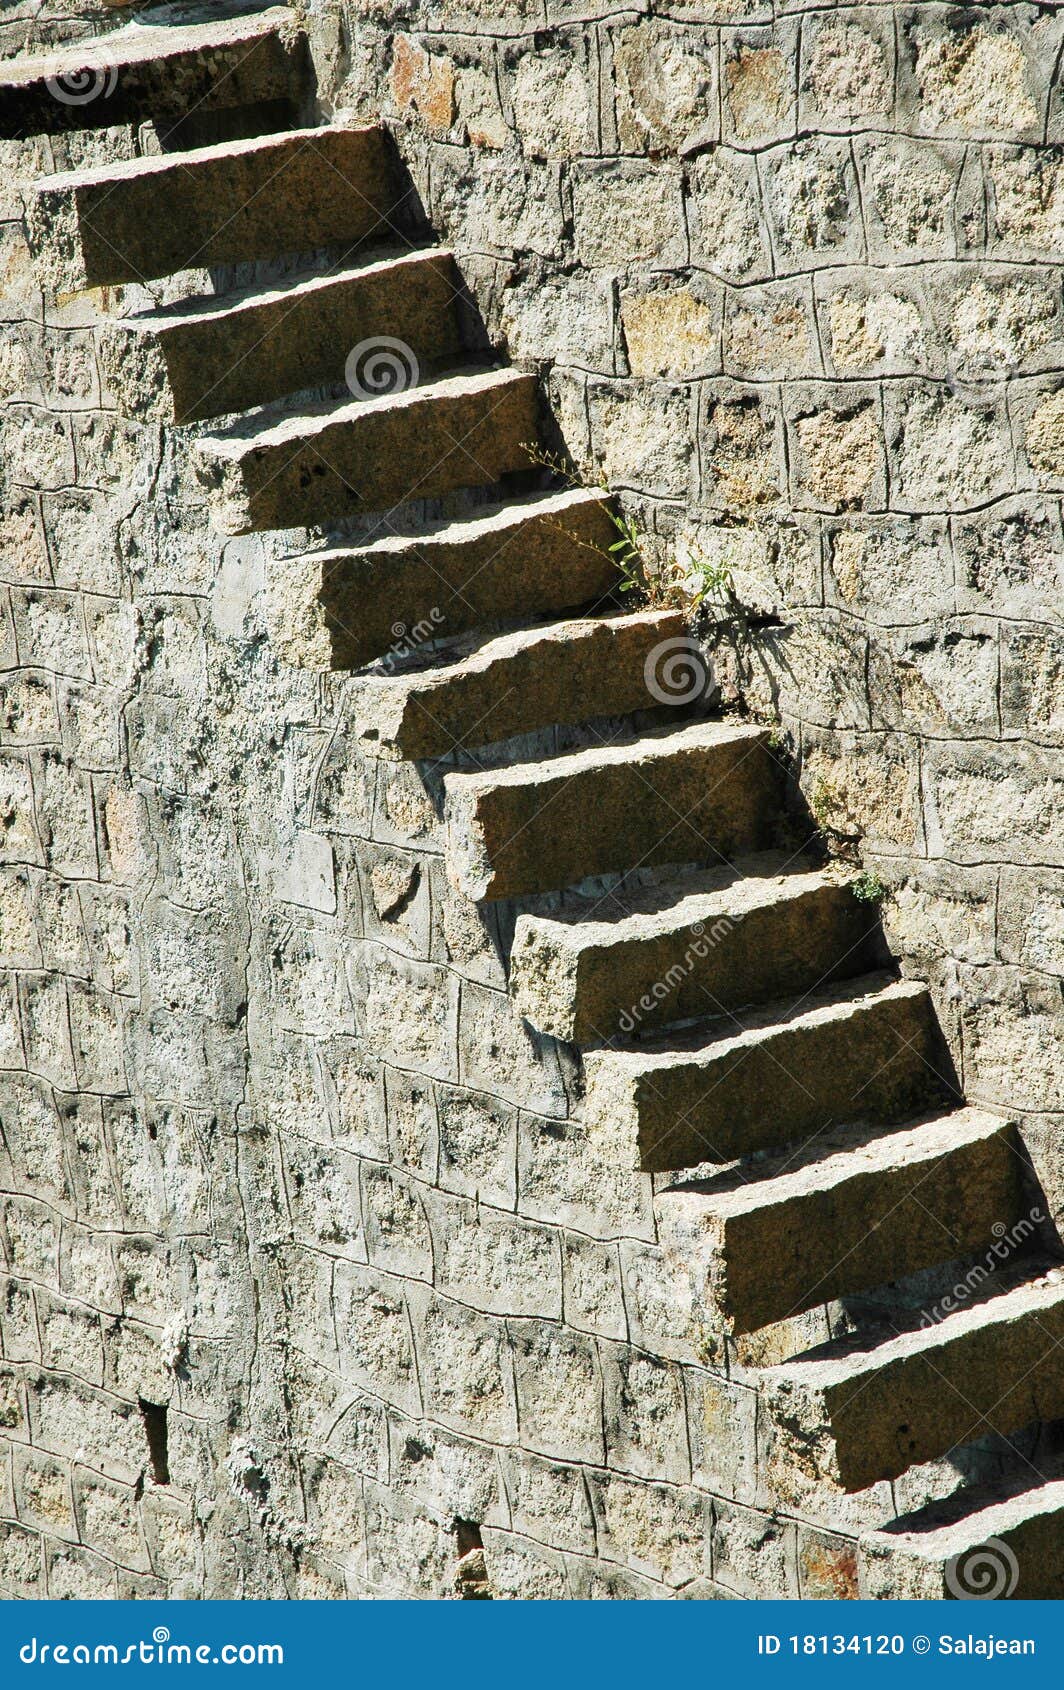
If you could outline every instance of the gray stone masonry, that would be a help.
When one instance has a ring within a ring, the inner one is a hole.
[[[1009,1549],[1018,1597],[1060,1595],[1064,1294],[1054,1230],[1064,1208],[1064,536],[1063,17],[1050,8],[695,0],[304,0],[291,7],[13,0],[1,19],[0,165],[0,1596],[699,1599],[956,1595],[957,1568],[993,1537]],[[411,356],[405,390],[373,397],[353,386],[348,357],[377,336]],[[620,596],[611,508],[632,521],[664,608]],[[669,697],[663,658],[694,662],[692,626],[721,686]],[[531,462],[564,446],[584,487],[567,488]]]

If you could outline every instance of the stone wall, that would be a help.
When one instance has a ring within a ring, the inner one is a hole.
[[[567,447],[586,474],[619,488],[656,549],[694,574],[730,565],[736,594],[755,621],[724,640],[724,670],[755,710],[782,721],[813,814],[841,841],[854,841],[888,888],[887,931],[907,970],[930,980],[967,1095],[1019,1114],[1057,1216],[1064,1204],[1060,1135],[1064,1050],[1064,551],[1061,544],[1064,201],[1064,21],[1055,8],[688,0],[626,5],[524,0],[396,6],[317,0],[309,8],[325,95],[390,119],[436,230],[454,245],[496,342],[543,371]]]
[[[119,419],[96,362],[96,311],[150,303],[146,292],[54,302],[37,289],[24,240],[21,202],[34,176],[152,144],[116,131],[3,148],[0,462],[3,466],[0,995],[0,1584],[7,1595],[454,1596],[482,1541],[493,1596],[853,1595],[855,1532],[961,1482],[947,1461],[843,1502],[781,1489],[747,1367],[829,1332],[828,1310],[741,1345],[690,1330],[690,1284],[656,1244],[650,1178],[603,1170],[586,1150],[574,1054],[523,1029],[505,994],[497,914],[485,920],[445,880],[436,808],[411,769],[360,757],[347,734],[344,678],[291,669],[270,634],[275,545],[213,534],[180,435]],[[931,976],[971,1094],[1019,1109],[1054,1194],[1060,991],[1059,683],[1059,518],[1051,497],[1061,450],[1053,390],[1060,303],[1050,268],[1064,235],[1055,157],[1057,22],[1034,8],[813,10],[675,5],[672,17],[491,1],[426,34],[412,8],[324,0],[307,8],[325,109],[386,107],[433,224],[454,246],[492,335],[543,370],[565,440],[581,464],[598,464],[663,547],[733,560],[737,592],[770,620],[738,652],[753,705],[778,709],[801,757],[809,797],[896,889],[888,919],[907,966]],[[151,299],[235,279],[200,275],[152,289]],[[999,1453],[985,1449],[966,1471],[992,1477]]]

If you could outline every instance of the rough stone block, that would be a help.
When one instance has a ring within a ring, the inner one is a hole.
[[[557,1549],[585,1553],[594,1552],[594,1523],[584,1475],[581,1468],[550,1461],[515,1450],[502,1457],[514,1526],[527,1537]]]
[[[449,252],[413,253],[257,291],[192,301],[116,321],[106,330],[98,349],[104,375],[124,414],[184,424],[250,409],[297,392],[341,383],[351,356],[363,349],[351,372],[372,393],[394,341],[405,379],[425,364],[455,358],[461,349],[457,310],[458,286]],[[373,363],[376,343],[381,369]]]
[[[348,250],[379,232],[396,199],[382,130],[336,127],[317,132],[301,131],[208,147],[179,155],[162,154],[101,168],[46,177],[40,185],[30,217],[30,235],[42,283],[57,294],[142,280],[209,265],[238,263],[285,253],[307,253],[332,244]],[[165,221],[154,214],[161,201],[167,205]],[[357,193],[349,191],[350,182],[361,184]]]
[[[682,266],[687,260],[687,235],[682,196],[682,177],[676,169],[619,161],[578,165],[573,186],[575,241],[578,258],[589,267],[604,266],[613,269],[635,264],[658,268]]]
[[[249,17],[143,31],[137,25],[87,40],[69,42],[47,54],[20,56],[5,63],[2,88],[4,111],[0,134],[4,139],[137,123],[151,118],[164,132],[194,110],[202,113],[279,102],[294,109],[300,93],[304,68],[302,44],[289,9],[279,5]]]
[[[977,741],[964,745],[945,742],[929,747],[926,774],[928,843],[932,853],[971,863],[999,861],[1051,863],[1061,861],[1064,848],[1057,820],[1064,791],[1064,771],[1059,752],[1015,743],[1004,750],[993,742]]]
[[[601,1463],[604,1455],[602,1378],[596,1344],[553,1323],[525,1321],[509,1323],[512,1358],[516,1382],[521,1443],[537,1453],[558,1459]]]
[[[692,668],[699,660],[679,612],[664,611],[572,621],[496,636],[451,661],[390,675],[361,677],[352,683],[354,730],[369,754],[417,760],[444,757],[555,725],[569,725],[654,707],[666,689],[657,683],[655,667],[663,652],[687,651]]]
[[[433,1224],[435,1283],[442,1292],[474,1308],[498,1315],[539,1316],[560,1321],[562,1309],[561,1257],[557,1233],[467,1201],[432,1194],[427,1201]]]
[[[670,1188],[658,1198],[658,1208],[666,1246],[692,1263],[700,1296],[729,1330],[753,1330],[838,1297],[906,1277],[943,1259],[958,1259],[987,1246],[1022,1215],[1020,1164],[1014,1127],[999,1118],[968,1109],[883,1134],[821,1134],[813,1156],[792,1155],[779,1173],[770,1162],[758,1165],[757,1172]],[[769,1253],[775,1265],[770,1282],[763,1270]]]
[[[681,863],[765,842],[767,797],[774,778],[761,731],[710,723],[490,774],[447,776],[448,831],[452,870],[463,892],[476,899],[559,889],[593,875],[629,867],[632,863]]]
[[[976,1599],[1059,1600],[1061,1573],[1059,1547],[1064,1486],[1059,1480],[1032,1487],[1013,1484],[1002,1489],[962,1490],[955,1497],[933,1503],[861,1538],[859,1550],[860,1595],[865,1599],[952,1600]]]
[[[590,1474],[589,1480],[599,1535],[600,1554],[628,1570],[658,1579],[673,1587],[684,1585],[709,1571],[710,1501],[690,1491],[634,1481],[617,1475]]]
[[[411,537],[388,537],[363,550],[311,553],[271,565],[271,632],[288,661],[329,669],[355,668],[377,657],[398,656],[425,641],[465,632],[491,619],[558,611],[603,597],[614,583],[617,570],[608,550],[615,534],[600,495],[578,491],[518,501],[495,512]]]
[[[580,1045],[599,1044],[612,1037],[778,997],[835,976],[860,973],[872,955],[865,943],[869,919],[846,885],[799,869],[783,874],[784,858],[741,858],[735,866],[671,882],[650,892],[574,906],[555,917],[524,915],[518,918],[511,958],[511,994],[518,1012],[541,1030]]]
[[[766,1373],[767,1403],[780,1441],[781,1455],[800,1469],[848,1491],[858,1491],[880,1479],[893,1478],[911,1466],[996,1431],[1008,1436],[1036,1420],[1057,1417],[1062,1388],[1052,1352],[1064,1321],[1064,1293],[1056,1275],[979,1298],[940,1319],[889,1335],[878,1344],[867,1334],[816,1350]]]
[[[681,1484],[689,1483],[691,1472],[683,1382],[680,1366],[661,1358],[624,1347],[604,1344],[600,1346],[604,1386],[606,1453],[608,1466],[645,1478]]]
[[[535,378],[509,370],[453,377],[391,397],[326,405],[276,421],[243,423],[199,441],[197,469],[211,500],[214,519],[223,532],[234,534],[353,516],[367,510],[386,510],[410,497],[412,489],[424,500],[464,487],[491,487],[502,475],[528,467],[526,444],[539,434]]]
[[[425,1294],[419,1296],[414,1317],[419,1371],[427,1400],[432,1402],[435,1417],[454,1430],[506,1446],[517,1439],[517,1413],[505,1332],[501,1323],[447,1299]]]
[[[834,1122],[898,1120],[945,1089],[929,998],[924,986],[869,975],[864,980],[804,996],[797,1006],[728,1018],[728,1027],[708,1038],[705,1029],[671,1039],[666,1047],[590,1052],[585,1060],[588,1093],[586,1111],[590,1138],[604,1157],[615,1157],[621,1165],[661,1173],[710,1161],[724,1163],[751,1152],[794,1143]]]

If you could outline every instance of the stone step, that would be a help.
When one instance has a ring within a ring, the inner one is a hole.
[[[479,516],[411,537],[389,536],[360,550],[327,550],[294,557],[271,565],[271,635],[287,662],[324,670],[359,668],[395,649],[470,631],[487,622],[560,612],[604,598],[617,583],[617,569],[608,549],[618,535],[609,517],[609,504],[600,493],[578,490],[526,498]]]
[[[791,1468],[795,1476],[853,1493],[991,1434],[1009,1436],[1034,1423],[1064,1417],[1064,1270],[1054,1268],[1016,1283],[1002,1270],[1003,1290],[993,1285],[956,1306],[963,1284],[953,1294],[953,1310],[938,1320],[930,1309],[905,1330],[865,1331],[817,1348],[761,1372],[762,1399],[774,1435],[773,1466]]]
[[[429,250],[393,257],[264,290],[184,301],[178,305],[104,323],[99,346],[100,366],[121,409],[128,416],[186,423],[248,410],[297,392],[342,383],[347,373],[371,392],[372,384],[401,370],[405,380],[433,360],[454,359],[461,350],[457,273],[451,253]]]
[[[197,460],[216,526],[228,534],[322,524],[370,510],[383,511],[406,502],[432,499],[459,488],[490,486],[505,474],[529,467],[526,443],[538,437],[538,385],[535,375],[506,369],[458,375],[376,400],[355,400],[307,407],[293,414],[244,422],[197,441]]]
[[[795,994],[837,977],[860,974],[872,966],[870,909],[854,897],[848,885],[771,853],[632,895],[586,900],[552,916],[523,915],[518,919],[511,956],[510,992],[519,1014],[544,1033],[585,1047],[611,1039]]]
[[[587,1127],[599,1154],[619,1166],[660,1173],[731,1160],[801,1142],[835,1124],[902,1120],[941,1095],[935,1021],[926,986],[875,974],[760,1011],[719,1018],[714,1026],[635,1048],[589,1052],[585,1058]]]
[[[819,1137],[812,1154],[750,1165],[713,1179],[670,1189],[657,1197],[662,1240],[691,1263],[703,1301],[729,1332],[746,1334],[839,1297],[872,1288],[988,1246],[1021,1215],[1021,1167],[1014,1125],[983,1111],[963,1108],[886,1133],[852,1129]]]
[[[966,1488],[860,1537],[858,1560],[859,1593],[864,1599],[931,1600],[1061,1600],[1064,1596],[1064,1480],[1056,1478],[1039,1483],[1029,1470],[1025,1478],[1004,1486]]]
[[[460,889],[472,899],[495,899],[558,890],[591,877],[656,864],[704,862],[738,850],[754,850],[767,845],[778,802],[777,770],[764,729],[721,722],[699,723],[500,770],[446,776],[446,809],[449,865]]]
[[[47,177],[36,184],[27,226],[42,286],[56,294],[150,280],[188,269],[234,264],[338,246],[350,252],[373,237],[380,240],[392,233],[388,221],[398,196],[387,139],[380,127],[334,127],[289,132]]]
[[[702,662],[687,634],[683,613],[666,610],[568,621],[500,634],[458,660],[404,674],[364,675],[351,683],[354,732],[368,753],[389,758],[426,759],[483,746],[557,724],[566,725],[659,707],[661,699],[647,687],[661,646],[690,651],[692,664]]]
[[[177,27],[131,25],[92,39],[72,42],[48,54],[14,58],[0,66],[0,139],[20,139],[33,135],[153,121],[163,128],[193,112],[203,114],[238,107],[298,101],[305,82],[304,40],[292,11],[281,5],[255,15]]]

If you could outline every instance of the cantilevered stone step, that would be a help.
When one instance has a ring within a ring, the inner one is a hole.
[[[837,977],[861,974],[871,965],[870,914],[847,886],[818,872],[789,867],[779,854],[745,860],[627,897],[581,901],[557,916],[519,916],[511,956],[510,992],[519,1014],[541,1031],[585,1047],[678,1021],[699,1018],[811,989]]]
[[[601,1154],[622,1167],[664,1173],[801,1142],[835,1123],[901,1120],[943,1093],[937,1067],[936,1028],[927,987],[874,974],[768,1010],[720,1018],[711,1028],[636,1048],[588,1052],[585,1061],[587,1091],[585,1113],[590,1137]]]
[[[608,549],[616,538],[607,503],[599,492],[579,490],[523,499],[474,519],[457,522],[413,538],[390,536],[360,550],[329,550],[303,555],[272,565],[272,635],[289,662],[325,670],[358,668],[400,645],[465,633],[488,621],[559,612],[603,598],[617,582],[617,569]]]
[[[774,1465],[787,1464],[804,1477],[853,1493],[992,1433],[1008,1436],[1032,1423],[1064,1417],[1064,1272],[1057,1269],[972,1299],[936,1321],[933,1310],[902,1333],[862,1333],[817,1348],[760,1374],[764,1402],[775,1433]]]
[[[200,474],[210,496],[216,525],[226,533],[312,525],[441,495],[458,488],[489,486],[505,474],[528,466],[526,443],[538,434],[538,397],[536,376],[507,369],[456,376],[386,398],[312,407],[284,418],[245,423],[197,442]]]
[[[813,1154],[753,1164],[714,1179],[677,1187],[658,1195],[662,1240],[677,1249],[694,1267],[706,1305],[729,1332],[750,1332],[843,1295],[869,1289],[995,1243],[995,1226],[1009,1227],[1021,1214],[1020,1161],[1013,1125],[976,1109],[961,1109],[886,1133],[852,1130],[820,1136]]]
[[[48,177],[37,184],[29,216],[29,235],[42,285],[55,293],[144,281],[187,269],[237,263],[338,245],[351,252],[362,242],[391,233],[387,220],[397,198],[386,137],[379,127],[335,127],[285,133]]]
[[[304,279],[269,290],[191,300],[165,309],[105,323],[99,349],[101,367],[125,415],[184,423],[251,409],[290,394],[343,381],[349,357],[364,348],[351,373],[366,386],[387,376],[391,364],[411,376],[434,360],[455,359],[461,346],[457,308],[457,276],[452,255],[444,251],[418,252]],[[388,348],[385,339],[402,342],[398,348]]]
[[[930,1600],[974,1599],[1057,1600],[1064,1598],[1064,1480],[1052,1479],[1040,1484],[1029,1469],[1024,1480],[1004,1486],[967,1488],[861,1537],[858,1558],[859,1592],[864,1599]]]
[[[777,810],[776,769],[763,729],[702,721],[689,727],[489,772],[446,776],[448,858],[459,887],[473,899],[495,899],[564,888],[588,877],[654,864],[698,862],[766,845]]]
[[[303,40],[291,9],[275,7],[255,15],[179,27],[129,26],[93,39],[72,42],[47,55],[19,57],[0,65],[0,139],[155,120],[162,127],[188,116],[235,107],[297,101],[304,73]]]
[[[368,752],[393,758],[424,759],[485,745],[556,724],[568,724],[659,707],[661,697],[648,689],[648,672],[655,668],[655,656],[667,641],[671,650],[689,649],[695,663],[698,651],[686,635],[684,615],[674,610],[568,621],[499,635],[460,660],[402,675],[365,675],[351,685],[354,730]]]

